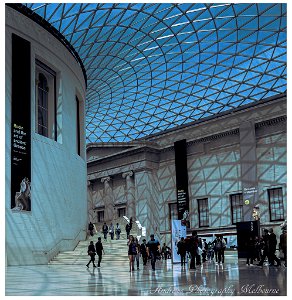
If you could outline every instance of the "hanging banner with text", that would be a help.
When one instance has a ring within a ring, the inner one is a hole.
[[[258,185],[257,170],[257,160],[256,145],[255,126],[254,121],[247,121],[240,124],[240,148],[241,178],[242,186],[243,202],[242,213],[243,221],[253,221],[253,211],[254,207],[258,204],[258,190],[257,183]]]
[[[178,249],[177,244],[180,241],[181,237],[187,238],[186,237],[186,226],[183,226],[181,222],[181,220],[172,220],[172,248],[171,246],[172,252],[172,262],[175,263],[179,263],[181,262],[181,258],[179,254],[177,254]]]
[[[186,140],[184,139],[185,140],[181,140],[174,143],[175,157],[176,180],[177,196],[178,218],[179,220],[183,220],[185,211],[189,212],[189,206],[188,183],[188,176],[187,161],[187,157]]]
[[[11,209],[15,211],[31,211],[31,206],[30,182],[31,180],[31,57],[30,42],[12,33],[12,102],[11,129]]]

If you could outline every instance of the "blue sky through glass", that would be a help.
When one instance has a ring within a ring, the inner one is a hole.
[[[35,3],[25,5],[48,21],[61,32],[77,51],[82,60],[86,70],[88,79],[88,88],[86,102],[86,126],[87,142],[124,142],[139,138],[223,112],[282,93],[286,91],[286,59],[287,54],[286,11],[286,3],[238,3],[234,4],[150,3],[83,3],[63,4],[53,3],[47,4]]]

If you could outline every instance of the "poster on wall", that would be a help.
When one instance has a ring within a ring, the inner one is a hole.
[[[172,262],[175,263],[180,263],[181,261],[180,255],[178,254],[177,253],[178,249],[177,244],[180,240],[182,236],[183,237],[186,238],[186,226],[182,225],[181,220],[172,220],[172,237],[171,235],[172,241],[172,248],[171,246],[172,252]]]
[[[11,209],[14,211],[31,211],[31,195],[30,191],[31,185],[31,104],[31,65],[30,42],[12,33],[12,80],[11,123]]]

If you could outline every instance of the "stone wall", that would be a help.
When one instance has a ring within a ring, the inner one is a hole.
[[[255,179],[252,183],[257,185],[258,192],[256,200],[261,209],[262,219],[262,227],[275,227],[276,233],[281,222],[270,222],[267,188],[282,187],[286,213],[286,166],[287,158],[286,139],[287,135],[286,124],[286,99],[285,95],[255,105],[196,124],[192,124],[148,137],[137,146],[136,152],[132,149],[110,156],[88,162],[88,179],[96,183],[102,175],[111,174],[114,181],[127,168],[132,171],[135,179],[135,193],[136,217],[147,229],[147,235],[154,231],[162,242],[170,243],[170,237],[169,203],[176,203],[176,190],[174,142],[185,138],[187,142],[187,157],[189,188],[191,230],[196,229],[203,238],[212,239],[216,233],[224,233],[228,241],[228,245],[236,244],[236,226],[232,223],[230,195],[242,192],[242,167],[246,162],[242,148],[247,143],[251,144],[248,149],[255,149],[252,166],[255,166],[253,175]],[[209,218],[209,227],[199,228],[198,199],[208,198]],[[253,124],[254,137],[243,142],[240,132],[246,123]],[[120,198],[125,197],[126,189],[116,189],[115,198],[121,192]],[[102,204],[102,199],[98,197],[103,191],[96,191],[96,202]],[[252,207],[249,206],[246,215],[249,219]],[[103,148],[103,145],[95,144],[95,148]],[[143,147],[143,142],[147,142],[147,149]],[[86,151],[91,151],[89,146]],[[141,150],[137,154],[137,149]],[[101,185],[97,185],[102,189]]]
[[[85,238],[87,222],[86,179],[85,142],[84,119],[85,83],[81,69],[75,59],[61,43],[48,32],[28,18],[6,6],[6,30],[5,34],[6,58],[6,72],[5,129],[6,138],[5,151],[5,168],[6,176],[5,181],[6,261],[8,265],[46,264],[60,251],[73,250],[79,240]],[[13,211],[10,204],[11,194],[11,83],[12,62],[11,55],[11,38],[13,32],[31,43],[31,117],[31,141],[32,145],[31,152],[31,211]],[[36,133],[36,96],[35,63],[36,59],[40,60],[56,71],[57,102],[58,136],[56,141]],[[76,95],[80,101],[81,153],[77,155],[76,126]]]

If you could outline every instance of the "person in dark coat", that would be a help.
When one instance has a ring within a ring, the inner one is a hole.
[[[264,233],[261,239],[262,251],[263,251],[260,262],[259,262],[258,266],[263,266],[263,264],[265,260],[266,257],[269,257],[269,239],[268,230],[266,229],[264,229]]]
[[[246,241],[246,246],[247,256],[246,265],[248,266],[253,265],[253,262],[255,254],[255,241],[253,237],[250,237],[248,241]]]
[[[127,235],[127,239],[129,239],[131,228],[130,224],[128,223],[127,223],[125,228]]]
[[[287,228],[286,226],[282,228],[282,235],[281,233],[280,238],[279,249],[282,250],[284,257],[284,266],[287,267]]]
[[[196,261],[198,246],[198,238],[197,231],[193,231],[192,233],[192,237],[190,239],[188,249],[191,256],[190,269],[196,269]]]
[[[186,245],[184,239],[184,237],[181,237],[181,239],[177,244],[178,251],[176,252],[180,255],[181,259],[181,266],[184,266],[186,263]]]
[[[268,242],[269,240],[269,254],[268,258],[269,262],[269,266],[274,266],[274,261],[278,262],[277,263],[277,266],[281,266],[281,262],[280,260],[275,254],[277,244],[277,240],[276,236],[273,232],[273,230],[271,227],[268,234],[269,236]]]
[[[93,236],[94,235],[93,230],[94,230],[94,226],[92,222],[91,221],[88,225],[88,230],[91,236]]]
[[[89,268],[89,264],[92,262],[94,269],[96,266],[94,262],[95,262],[95,257],[96,253],[95,248],[93,242],[94,241],[90,241],[90,243],[88,247],[88,251],[87,252],[90,257],[90,259],[87,265],[86,264],[87,268]]]
[[[133,218],[131,217],[129,221],[130,229],[131,230],[132,230],[133,222]]]
[[[143,264],[144,266],[148,263],[147,262],[148,257],[147,254],[146,239],[143,239],[143,243],[140,246],[140,250],[143,260]]]
[[[105,254],[101,240],[101,237],[98,237],[98,240],[96,244],[95,245],[96,253],[98,256],[98,263],[97,267],[100,267],[100,265],[102,258],[102,253]]]

